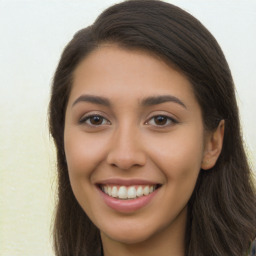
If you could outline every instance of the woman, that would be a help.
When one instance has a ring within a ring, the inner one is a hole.
[[[201,23],[189,14],[175,6],[159,1],[145,0],[134,0],[114,5],[102,13],[93,25],[78,32],[64,50],[54,78],[50,104],[50,130],[57,148],[58,177],[58,199],[54,229],[55,249],[56,255],[178,255],[219,255],[252,255],[253,240],[256,234],[256,215],[255,192],[241,138],[238,112],[232,77],[226,60],[217,42]]]

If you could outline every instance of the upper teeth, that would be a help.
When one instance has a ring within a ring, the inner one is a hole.
[[[109,196],[121,199],[133,199],[137,197],[141,197],[145,195],[149,195],[151,193],[156,189],[156,185],[151,185],[141,186],[143,185],[130,186],[126,187],[126,186],[104,185],[101,186],[102,191],[109,195]]]

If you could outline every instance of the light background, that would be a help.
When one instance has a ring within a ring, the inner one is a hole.
[[[47,108],[52,77],[61,53],[64,47],[76,31],[92,23],[99,13],[112,4],[120,1],[108,0],[104,1],[94,0],[34,0],[28,1],[0,0],[0,256],[29,256],[52,255],[50,230],[53,211],[55,184],[55,162],[54,149],[48,133],[47,120]],[[219,42],[230,65],[237,89],[245,140],[248,146],[248,153],[251,161],[255,167],[256,153],[256,123],[255,119],[256,105],[255,100],[256,91],[255,87],[256,55],[255,45],[256,41],[256,0],[174,0],[169,2],[176,4],[196,16],[213,34]]]

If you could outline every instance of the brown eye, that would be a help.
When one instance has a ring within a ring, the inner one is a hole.
[[[109,124],[109,121],[105,118],[99,115],[89,115],[91,116],[87,116],[83,118],[78,122],[81,124],[85,124],[91,126],[99,126],[107,124]]]
[[[178,123],[175,119],[168,116],[162,115],[158,115],[154,116],[146,123],[152,126],[159,127],[164,127],[173,125],[177,123]]]
[[[169,119],[165,116],[156,116],[155,118],[154,116],[154,121],[156,125],[163,126],[161,125],[166,125],[166,124],[168,120]]]
[[[95,125],[101,125],[103,123],[104,119],[103,117],[99,116],[93,116],[89,118],[90,124]]]

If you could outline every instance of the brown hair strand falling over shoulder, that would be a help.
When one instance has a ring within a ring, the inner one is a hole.
[[[64,150],[64,124],[66,107],[72,85],[73,73],[78,64],[93,50],[100,45],[107,42],[116,44],[123,48],[138,49],[155,54],[175,67],[187,77],[193,86],[194,92],[202,110],[205,129],[214,130],[218,125],[220,120],[225,119],[225,133],[222,152],[215,166],[208,172],[201,170],[196,187],[189,203],[186,244],[186,255],[195,256],[216,256],[231,255],[238,256],[245,255],[250,243],[256,234],[256,205],[255,194],[249,168],[243,146],[240,129],[239,118],[232,77],[226,60],[216,40],[200,22],[188,13],[173,5],[159,1],[149,0],[133,0],[114,5],[102,13],[93,25],[78,32],[66,47],[62,55],[54,77],[49,108],[49,115],[50,131],[54,140],[57,150],[58,186],[58,199],[56,211],[54,230],[55,255],[62,256],[100,255],[101,246],[99,232],[78,204],[73,194],[69,180]]]

